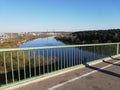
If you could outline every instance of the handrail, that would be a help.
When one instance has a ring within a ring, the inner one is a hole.
[[[111,45],[120,44],[120,43],[102,43],[100,44],[89,44],[75,45],[70,45],[56,46],[46,46],[36,47],[32,47],[18,48],[10,48],[4,49],[0,49],[0,52],[9,51],[15,51],[18,50],[16,51],[27,50],[31,50],[42,49],[46,49],[59,48],[67,48],[74,47],[78,47],[91,46],[98,46],[107,45]]]
[[[2,83],[2,85],[7,85],[10,83],[20,82],[22,80],[27,80],[25,79],[43,75],[56,71],[67,68],[86,63],[92,61],[110,56],[118,55],[120,52],[120,43],[102,43],[100,44],[91,44],[73,45],[55,46],[50,46],[36,47],[18,48],[4,49],[0,49],[0,68],[2,68],[0,72],[0,88]]]

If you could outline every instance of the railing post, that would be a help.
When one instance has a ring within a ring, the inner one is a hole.
[[[117,52],[116,50],[118,56],[119,52],[119,43],[117,43]]]

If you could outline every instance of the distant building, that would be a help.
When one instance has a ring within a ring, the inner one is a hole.
[[[37,34],[36,33],[32,33],[33,36],[37,36]]]
[[[10,37],[6,34],[2,33],[0,33],[0,39],[6,39]]]

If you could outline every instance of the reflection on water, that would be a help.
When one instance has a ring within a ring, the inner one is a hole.
[[[47,46],[52,46],[65,45],[65,44],[61,42],[56,40],[56,39],[53,38],[55,37],[50,37],[46,38],[40,38],[30,41],[26,42],[19,46],[19,47],[23,48],[21,47],[34,47]]]

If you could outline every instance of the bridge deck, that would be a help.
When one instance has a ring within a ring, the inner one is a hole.
[[[119,58],[116,59],[112,59],[108,61],[102,61],[104,62],[91,66],[86,64],[85,63],[86,67],[81,69],[77,69],[73,71],[60,75],[54,77],[41,81],[28,85],[21,87],[20,87],[14,90],[120,90],[120,62]]]

